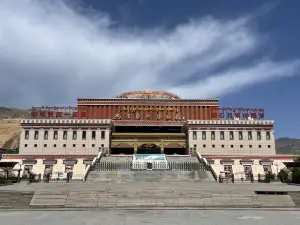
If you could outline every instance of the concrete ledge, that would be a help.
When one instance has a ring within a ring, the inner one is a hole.
[[[238,211],[236,210],[243,211],[261,211],[262,209],[265,211],[276,211],[280,212],[289,211],[300,211],[300,209],[298,208],[245,208],[231,208],[211,207],[205,207],[201,208],[197,207],[184,207],[180,208],[176,207],[165,207],[149,208],[132,207],[128,208],[26,208],[20,209],[4,208],[0,208],[0,211],[7,212],[22,211],[26,212],[27,211],[101,211],[99,210],[104,211],[102,210],[109,211],[114,210],[121,211],[125,211],[132,210],[136,211],[153,210],[219,210]]]

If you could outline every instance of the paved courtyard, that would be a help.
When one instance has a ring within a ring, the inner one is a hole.
[[[50,225],[54,224],[75,225],[107,225],[113,225],[111,224],[122,225],[161,224],[166,225],[182,224],[195,225],[203,224],[208,225],[214,225],[218,224],[227,225],[253,225],[254,223],[260,225],[267,225],[298,224],[300,219],[300,211],[272,211],[232,210],[164,210],[160,211],[156,210],[102,210],[100,211],[38,211],[0,212],[0,217],[1,225]]]

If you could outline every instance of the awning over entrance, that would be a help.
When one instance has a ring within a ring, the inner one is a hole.
[[[69,158],[68,159],[64,159],[63,162],[64,164],[68,166],[72,166],[76,164],[77,163],[77,159]]]
[[[234,164],[234,160],[230,158],[224,158],[220,160],[220,162],[223,166],[225,164],[229,165],[233,165]]]
[[[23,162],[23,164],[31,165],[35,165],[37,162],[37,160],[35,159],[24,159]]]
[[[55,159],[44,159],[43,162],[44,165],[55,165],[57,162],[57,160]]]
[[[273,165],[273,160],[269,159],[262,159],[258,162],[262,165]]]
[[[247,165],[251,164],[252,165],[253,164],[253,160],[246,158],[242,159],[240,161],[241,166],[242,165]]]

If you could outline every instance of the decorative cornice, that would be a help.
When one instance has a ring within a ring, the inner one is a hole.
[[[289,160],[293,161],[293,155],[272,155],[268,156],[250,155],[237,156],[235,155],[225,155],[227,156],[221,155],[202,155],[203,158],[210,159],[223,159],[225,157],[232,158],[230,159],[240,160],[244,158],[247,158],[253,160],[259,160],[263,159],[263,160],[267,158],[273,160]]]
[[[9,159],[13,160],[24,159],[32,159],[30,160],[37,159],[43,159],[41,160],[50,159],[64,159],[72,157],[72,158],[81,159],[88,159],[88,158],[92,159],[96,157],[98,155],[29,155],[11,154],[3,154],[2,157],[2,159],[6,160]]]
[[[93,103],[93,105],[96,105],[98,103],[105,102],[103,103],[110,102],[117,104],[118,102],[122,103],[123,102],[130,102],[134,103],[137,102],[141,103],[142,102],[149,103],[153,102],[157,104],[158,103],[167,103],[165,102],[174,103],[200,103],[213,104],[216,106],[218,106],[219,102],[219,100],[215,99],[216,100],[206,99],[141,99],[115,98],[90,98],[81,98],[77,99],[77,104],[80,105],[84,105],[87,103]]]
[[[114,120],[112,121],[113,125],[117,126],[124,125],[129,125],[146,126],[160,125],[163,126],[183,126],[185,123],[185,121],[166,121],[148,120]]]
[[[187,120],[187,124],[190,125],[228,125],[270,125],[274,125],[274,120]]]
[[[53,124],[51,125],[58,124],[80,124],[78,125],[85,124],[89,125],[92,124],[111,124],[111,120],[109,119],[23,119],[20,121],[21,125],[30,124]]]

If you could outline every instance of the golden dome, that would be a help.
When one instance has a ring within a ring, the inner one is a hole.
[[[180,99],[180,97],[174,94],[167,92],[161,91],[157,91],[146,90],[142,91],[135,91],[122,93],[121,95],[117,96],[117,98],[121,98],[136,99]]]

